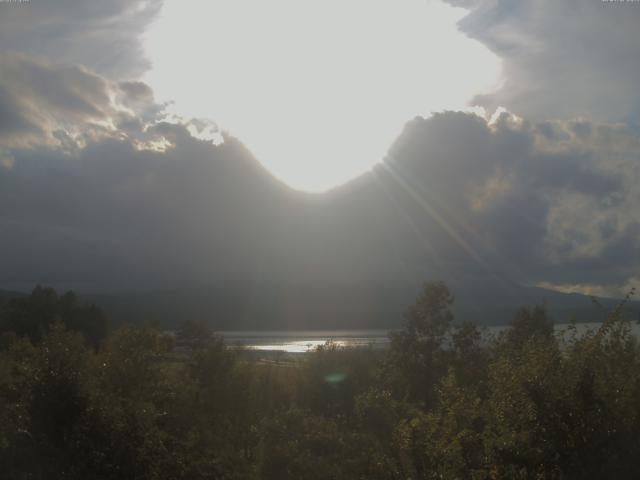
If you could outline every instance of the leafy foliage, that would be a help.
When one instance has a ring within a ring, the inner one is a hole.
[[[622,308],[615,309],[599,329],[580,333],[575,325],[557,333],[544,308],[522,309],[505,332],[490,339],[473,324],[455,325],[450,308],[454,298],[443,283],[427,284],[406,315],[404,329],[393,333],[388,350],[348,349],[329,343],[296,360],[278,358],[275,362],[228,346],[200,324],[184,324],[175,338],[151,328],[122,327],[97,343],[88,310],[68,294],[61,297],[47,289],[37,288],[31,296],[10,302],[3,308],[2,319],[6,333],[0,353],[0,468],[5,478],[18,479],[388,479],[566,479],[636,478],[640,465],[640,347]]]

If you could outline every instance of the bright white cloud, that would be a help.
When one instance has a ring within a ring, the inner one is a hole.
[[[494,88],[498,79],[499,61],[485,47],[461,34],[454,25],[466,11],[440,3],[417,0],[402,1],[332,0],[321,1],[277,0],[268,2],[245,0],[167,0],[160,19],[146,36],[146,48],[154,66],[145,78],[160,99],[175,100],[175,110],[182,115],[210,118],[241,139],[271,171],[295,187],[312,190],[322,190],[350,179],[380,161],[406,121],[417,115],[445,109],[463,109],[474,94]]]
[[[611,2],[595,0],[445,0],[456,5],[467,4],[472,10],[460,23],[461,30],[471,37],[480,41],[498,55],[503,63],[504,83],[494,94],[479,96],[476,101],[491,110],[501,105],[531,120],[538,120],[582,117],[601,122],[622,122],[640,125],[640,97],[636,82],[640,75],[640,36],[637,31],[640,20],[640,2]]]
[[[160,10],[163,0],[103,0],[97,1],[75,0],[0,1],[0,51],[11,51],[40,56],[64,64],[80,64],[94,71],[112,78],[134,78],[142,74],[150,65],[143,55],[139,37]]]

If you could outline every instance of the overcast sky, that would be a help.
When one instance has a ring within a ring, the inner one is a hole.
[[[264,2],[240,1],[232,12],[225,3],[201,12],[196,1],[178,20],[172,0],[121,1],[33,0],[0,5],[0,288],[27,288],[38,281],[88,291],[143,290],[233,277],[357,280],[371,275],[396,279],[411,272],[449,272],[469,266],[523,283],[598,294],[620,294],[640,280],[640,32],[640,2],[478,0],[361,2],[351,11],[331,2],[319,13],[317,1],[279,2],[265,12]],[[305,183],[335,190],[317,195],[297,191]],[[279,53],[260,65],[266,46]],[[317,29],[312,20],[322,14],[323,22]],[[247,108],[242,98],[255,98]]]

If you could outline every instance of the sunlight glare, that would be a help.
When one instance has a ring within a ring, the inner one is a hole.
[[[457,30],[456,23],[466,12],[437,1],[417,0],[325,0],[321,1],[289,0],[166,0],[161,17],[146,35],[145,46],[154,65],[145,78],[161,101],[174,101],[173,111],[184,116],[210,119],[241,140],[273,174],[297,189],[321,191],[347,181],[380,161],[406,122],[416,116],[446,109],[467,109],[474,94],[491,90],[497,86],[500,66],[497,57],[479,43],[467,38]]]

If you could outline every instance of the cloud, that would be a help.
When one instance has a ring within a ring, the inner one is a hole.
[[[255,160],[239,141],[218,131],[216,126],[201,120],[185,120],[163,114],[163,106],[155,103],[152,90],[142,82],[115,82],[82,67],[62,66],[21,54],[3,54],[0,59],[3,66],[0,89],[7,101],[2,106],[0,165],[0,248],[5,254],[0,262],[2,285],[25,287],[38,281],[75,287],[81,290],[146,289],[163,286],[192,285],[242,275],[255,275],[256,266],[270,263],[272,272],[288,270],[266,260],[276,257],[293,264],[307,252],[291,237],[281,238],[279,232],[293,231],[307,207],[289,201],[297,195],[278,181]],[[311,236],[300,245],[312,245],[316,242]],[[309,237],[317,228],[306,228]]]
[[[3,234],[0,244],[3,252],[2,281],[27,284],[37,281],[79,286],[81,290],[144,289],[167,285],[205,283],[208,278],[230,274],[255,259],[255,252],[261,251],[260,243],[269,235],[256,235],[264,221],[261,217],[272,217],[268,191],[277,191],[279,183],[271,179],[237,142],[230,139],[219,146],[195,139],[181,126],[167,124],[156,127],[173,142],[164,151],[140,150],[129,140],[106,138],[90,143],[71,154],[55,147],[19,149],[12,151],[14,162],[10,169],[0,168],[0,222]]]
[[[397,183],[397,189],[413,189],[426,205],[421,214],[432,218],[441,217],[439,230],[450,230],[435,246],[447,252],[446,236],[452,244],[459,244],[471,263],[483,260],[491,271],[499,271],[522,282],[533,284],[546,280],[561,284],[592,283],[623,284],[638,271],[640,247],[640,214],[635,206],[640,198],[640,141],[634,131],[623,125],[594,123],[583,121],[559,121],[535,123],[504,113],[492,123],[474,115],[450,112],[412,121],[390,151],[386,166],[403,181]],[[432,224],[423,233],[434,238]]]
[[[141,141],[145,139],[145,126],[164,118],[164,105],[155,103],[151,87],[141,82],[115,82],[79,66],[65,66],[23,54],[11,53],[0,54],[0,62],[3,74],[0,78],[0,141],[4,147],[61,145],[68,149],[99,138],[125,136]]]
[[[511,111],[533,120],[584,118],[600,122],[628,121],[637,125],[640,119],[640,97],[636,80],[640,75],[640,57],[636,54],[640,46],[640,38],[637,34],[637,26],[640,21],[640,7],[637,3],[570,0],[565,1],[537,0],[524,2],[512,0],[486,0],[468,1],[450,0],[449,3],[470,8],[470,13],[458,23],[463,32],[484,44],[502,59],[504,84],[496,93],[477,97],[475,102],[492,109],[504,105]]]
[[[139,37],[157,16],[162,6],[162,0],[104,0],[97,2],[88,2],[81,0],[32,0],[26,3],[0,2],[0,48],[4,51],[13,51],[48,58],[67,65],[79,64],[111,78],[136,78],[149,67]]]
[[[230,278],[259,278],[263,281],[323,282],[330,284],[369,282],[415,282],[424,278],[479,279],[491,275],[528,284],[587,285],[623,286],[638,273],[640,215],[635,207],[640,199],[640,140],[627,125],[575,120],[532,122],[505,112],[488,121],[470,113],[448,112],[410,121],[390,149],[386,161],[367,174],[324,195],[303,194],[289,189],[267,172],[238,140],[226,136],[202,121],[165,118],[148,85],[137,82],[114,82],[80,67],[62,67],[20,55],[3,56],[4,74],[0,89],[11,102],[4,106],[0,176],[0,213],[2,261],[0,284],[25,285],[38,281],[101,290],[201,285]],[[210,141],[206,132],[219,134],[223,142]],[[29,78],[34,71],[44,84]]]
[[[322,196],[294,192],[270,175],[238,140],[225,135],[211,122],[169,116],[149,85],[134,80],[142,55],[137,37],[159,8],[160,2],[34,2],[23,6],[0,4],[0,38],[3,48],[22,51],[0,53],[0,245],[0,286],[28,286],[39,281],[94,291],[185,287],[241,279],[300,284],[355,285],[364,282],[398,286],[426,278],[483,279],[490,275],[525,283],[594,292],[619,291],[637,280],[640,263],[640,142],[633,126],[616,121],[633,119],[640,104],[633,82],[640,67],[629,25],[637,20],[634,6],[575,4],[575,26],[562,27],[568,5],[538,1],[525,4],[479,0],[456,2],[472,10],[460,27],[490,47],[505,60],[505,85],[500,91],[478,100],[489,108],[504,104],[521,115],[499,112],[491,121],[469,113],[447,112],[412,120],[392,146],[385,161],[366,174]],[[120,38],[115,49],[105,43],[107,38]],[[615,59],[604,54],[615,47]],[[121,47],[128,51],[121,57],[115,54]],[[61,62],[46,59],[59,54]]]
[[[23,141],[36,141],[50,136],[52,131],[67,124],[88,124],[92,122],[104,121],[110,113],[111,107],[108,84],[104,79],[80,67],[63,67],[26,57],[20,54],[0,54],[0,61],[3,73],[0,79],[0,133],[3,144],[8,145]]]

